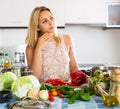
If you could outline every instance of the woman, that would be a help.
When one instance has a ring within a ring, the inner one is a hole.
[[[33,73],[40,81],[44,81],[50,78],[58,78],[58,77],[64,80],[68,80],[69,78],[70,72],[72,72],[79,69],[74,55],[72,41],[71,43],[71,38],[67,35],[62,35],[57,33],[55,24],[55,20],[53,15],[51,11],[47,7],[41,6],[43,7],[36,7],[32,12],[28,29],[28,33],[26,39],[27,46],[26,49],[26,54],[28,66],[29,67],[32,69]]]

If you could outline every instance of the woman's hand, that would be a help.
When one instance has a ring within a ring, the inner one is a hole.
[[[42,35],[42,36],[38,38],[37,47],[41,49],[43,49],[48,42],[52,40],[54,40],[54,34],[52,33],[47,33],[49,32],[45,33]]]

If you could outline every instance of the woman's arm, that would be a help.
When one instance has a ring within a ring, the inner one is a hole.
[[[28,46],[26,48],[26,55],[28,66],[28,67],[32,69],[33,72],[31,73],[34,75],[39,79],[40,79],[42,70],[41,56],[41,52],[36,46],[35,50],[32,48]]]
[[[74,50],[73,46],[72,41],[69,35],[65,35],[64,37],[65,43],[68,49],[68,51],[70,58],[70,70],[71,72],[75,71],[79,69],[78,64],[76,60],[75,53],[74,55]]]
[[[35,49],[28,46],[26,48],[26,54],[28,66],[29,67],[32,69],[33,73],[32,74],[34,75],[40,80],[42,73],[42,50],[46,45],[49,41],[53,40],[53,38],[54,38],[52,33],[45,33],[40,37],[38,39],[37,44],[35,48]]]

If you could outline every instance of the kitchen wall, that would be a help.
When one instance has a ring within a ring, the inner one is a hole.
[[[115,29],[103,30],[103,28],[101,27],[95,27],[80,25],[82,26],[77,26],[73,25],[75,26],[68,26],[68,28],[66,28],[66,32],[71,35],[74,41],[76,55],[79,63],[120,63],[120,42],[119,44],[120,38],[120,31],[119,29]]]
[[[1,30],[0,32],[0,49],[2,45],[1,44],[2,43],[1,40]]]
[[[103,28],[99,26],[100,27],[95,26],[79,25],[66,25],[65,28],[59,29],[57,30],[61,33],[65,33],[68,34],[72,37],[75,50],[75,53],[78,63],[83,64],[100,64],[98,63],[107,64],[119,64],[120,62],[120,29],[109,29],[103,30]],[[27,29],[0,29],[0,49],[4,50],[4,52],[8,52],[9,53],[11,58],[13,59],[15,50],[16,51],[25,51],[25,40],[27,32]]]

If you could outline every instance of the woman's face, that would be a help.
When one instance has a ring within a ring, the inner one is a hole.
[[[39,19],[39,28],[42,33],[43,34],[47,32],[54,33],[55,31],[55,21],[53,16],[52,13],[51,14],[48,10],[44,10],[46,11],[42,11],[40,14]]]

